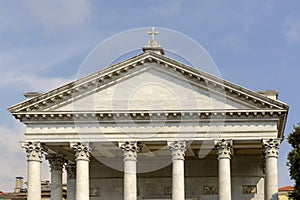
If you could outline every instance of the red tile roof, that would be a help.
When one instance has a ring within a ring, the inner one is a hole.
[[[285,187],[281,187],[277,190],[282,191],[293,191],[294,189],[294,187],[292,186],[283,186]]]

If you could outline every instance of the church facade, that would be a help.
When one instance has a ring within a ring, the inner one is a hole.
[[[26,125],[25,139],[22,143],[28,158],[28,200],[37,200],[41,198],[41,165],[44,155],[51,168],[51,200],[62,200],[62,171],[67,170],[67,200],[105,199],[116,200],[134,200],[138,199],[157,200],[167,199],[180,200],[202,200],[278,199],[278,171],[277,167],[278,151],[283,138],[288,109],[287,105],[277,100],[277,92],[271,91],[258,93],[191,67],[165,56],[162,49],[153,38],[141,54],[111,66],[105,69],[43,94],[33,95],[25,101],[9,108],[12,115]]]

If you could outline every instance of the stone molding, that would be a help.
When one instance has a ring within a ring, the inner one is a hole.
[[[42,162],[42,155],[43,155],[45,150],[42,146],[40,142],[25,142],[21,143],[22,148],[24,148],[26,152],[28,160],[29,161],[35,161]]]
[[[59,103],[65,102],[70,99],[80,95],[85,94],[101,85],[102,86],[110,83],[110,82],[119,78],[130,71],[135,71],[146,63],[156,63],[164,67],[171,72],[182,76],[191,81],[206,87],[214,88],[218,91],[226,92],[227,95],[242,101],[246,101],[250,104],[256,107],[263,108],[267,107],[271,108],[287,108],[288,106],[279,102],[270,99],[261,95],[244,89],[241,91],[240,87],[218,78],[202,72],[184,64],[163,56],[156,53],[147,51],[143,54],[109,67],[109,68],[93,74],[83,79],[66,85],[57,89],[24,102],[9,108],[9,112],[31,111],[44,110]]]
[[[137,161],[137,154],[140,150],[140,148],[137,143],[138,142],[130,142],[126,141],[128,142],[123,142],[119,143],[119,147],[124,153],[124,161],[129,160]]]
[[[187,150],[186,142],[184,141],[174,141],[172,142],[168,142],[169,149],[171,150],[172,156],[172,160],[184,160],[185,155],[185,151]]]
[[[281,143],[280,139],[271,139],[267,140],[263,140],[264,153],[266,158],[270,157],[274,157],[278,158],[278,153],[280,146],[280,141]]]
[[[81,160],[89,161],[91,149],[89,146],[89,143],[84,143],[79,142],[75,143],[71,143],[71,146],[75,152],[75,159],[76,161]]]
[[[70,179],[76,179],[76,165],[74,164],[68,164],[65,166],[67,173],[67,178]]]
[[[216,119],[224,120],[225,119],[253,119],[250,117],[256,117],[265,119],[282,117],[286,114],[283,110],[237,110],[229,111],[225,110],[213,111],[214,110],[204,112],[195,110],[186,112],[180,111],[172,111],[138,112],[117,112],[119,113],[105,112],[100,113],[96,112],[77,113],[73,111],[69,112],[33,112],[19,113],[15,115],[16,119],[24,122],[37,121],[41,121],[49,123],[66,122],[80,121],[97,122],[102,121],[106,122],[125,121],[138,121],[161,120],[161,119],[174,121],[189,120],[210,120],[211,118]]]
[[[215,141],[215,146],[217,150],[218,158],[218,159],[222,159],[225,158],[230,159],[231,157],[232,144],[232,140],[228,140],[222,139],[223,140],[219,140]]]
[[[49,155],[46,155],[46,159],[48,160],[50,165],[51,171],[58,170],[58,171],[62,171],[63,168],[65,163],[66,163],[66,161],[63,157],[62,155],[51,154],[47,154]]]

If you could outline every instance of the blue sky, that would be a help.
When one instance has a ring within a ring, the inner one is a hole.
[[[57,0],[31,0],[23,1],[19,0],[1,1],[0,5],[0,91],[2,95],[0,107],[1,164],[0,179],[0,190],[9,191],[13,189],[15,176],[26,176],[26,157],[18,142],[24,138],[23,133],[24,127],[11,116],[6,109],[12,105],[24,100],[23,93],[30,91],[44,92],[71,81],[75,79],[80,66],[84,59],[95,46],[111,36],[120,32],[135,28],[155,26],[173,29],[188,35],[202,45],[209,53],[217,65],[223,78],[255,91],[274,89],[280,92],[279,99],[291,106],[285,133],[286,137],[291,131],[293,125],[300,121],[299,68],[300,42],[300,2],[296,0],[285,1],[281,0],[223,1],[200,1],[192,0],[188,1],[170,0],[160,1],[156,0],[150,1],[98,1],[80,0],[76,1],[68,0],[63,1]],[[279,160],[279,186],[292,184],[289,178],[286,163],[287,154],[291,149],[285,140],[281,148]],[[47,163],[44,162],[43,180],[50,177],[47,172]]]

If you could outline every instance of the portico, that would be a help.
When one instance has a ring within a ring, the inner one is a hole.
[[[87,146],[89,145],[79,142],[71,145],[75,149],[76,159],[76,165],[68,165],[68,199],[90,199],[89,194],[89,159],[90,150]],[[172,162],[172,174],[170,178],[172,179],[172,191],[171,195],[173,200],[181,200],[185,199],[185,177],[184,173],[185,169],[184,165],[185,153],[187,149],[186,141],[174,141],[166,143],[170,151]],[[119,144],[120,149],[124,154],[123,165],[124,163],[124,189],[124,199],[137,199],[138,194],[137,191],[138,186],[137,183],[137,167],[139,147],[137,142],[124,142]],[[231,199],[232,195],[231,194],[231,172],[230,161],[233,141],[219,140],[214,141],[217,151],[218,166],[219,168],[218,177],[219,199]],[[272,153],[272,155],[266,154],[265,185],[264,186],[266,191],[265,195],[265,199],[273,199],[277,192],[276,178],[277,176],[277,157],[279,146],[277,141],[272,139],[270,140],[264,140],[265,148],[264,150]],[[63,163],[63,159],[60,157],[55,157],[52,155],[46,157],[51,162],[51,199],[62,199],[61,184],[61,176]],[[37,142],[33,143],[30,142],[23,145],[25,149],[32,149],[32,151],[27,151],[30,156],[43,154],[43,148],[37,148],[41,147],[41,143]],[[28,160],[28,168],[30,172],[30,177],[38,179],[41,173],[39,169],[41,160],[36,163],[32,164],[32,160]],[[30,183],[28,189],[29,190],[34,192],[28,194],[29,199],[40,198],[39,190],[31,190],[39,187],[40,181],[29,179]],[[73,175],[76,170],[76,176]],[[270,157],[274,159],[270,161]]]
[[[46,93],[38,95],[8,109],[14,117],[26,125],[25,140],[22,144],[28,158],[28,200],[39,200],[41,195],[40,189],[41,163],[44,155],[49,162],[51,170],[51,200],[58,200],[62,199],[62,171],[67,170],[68,200],[109,199],[115,200],[162,199],[182,200],[207,199],[232,200],[247,199],[277,199],[278,177],[277,167],[278,151],[283,135],[287,116],[288,106],[275,98],[276,92],[259,93],[249,90],[166,57],[163,50],[153,37],[146,46],[143,53],[76,81]]]

